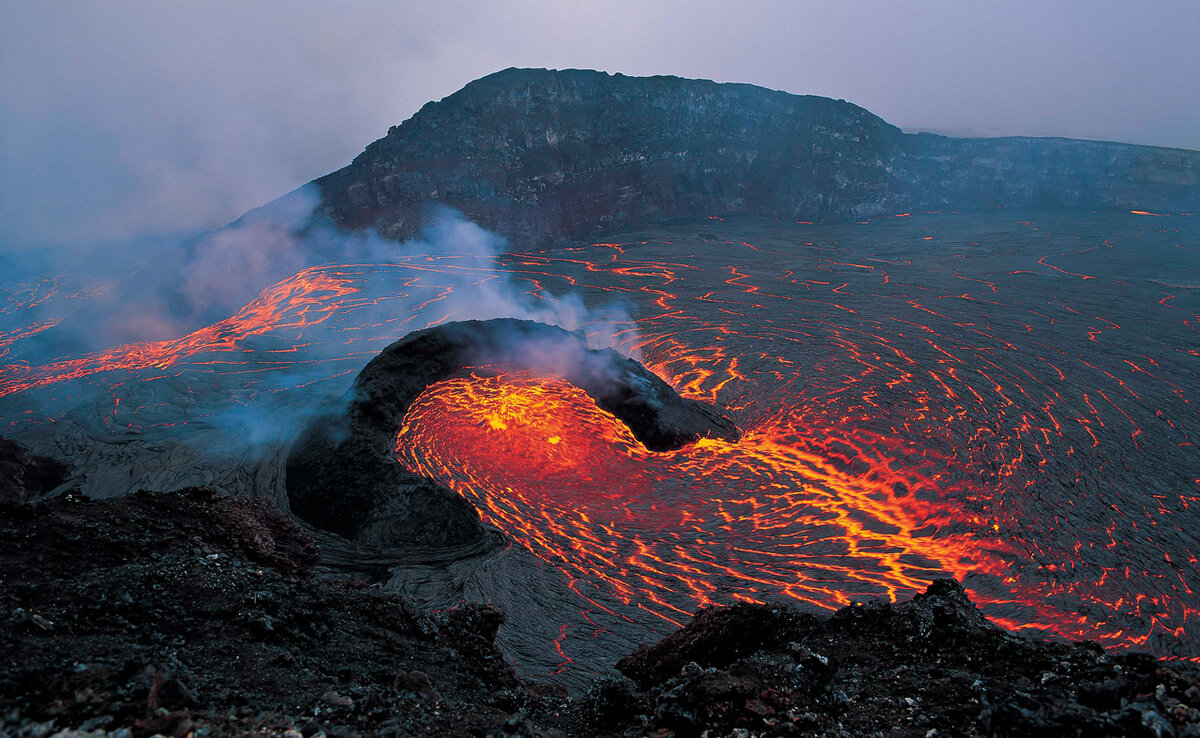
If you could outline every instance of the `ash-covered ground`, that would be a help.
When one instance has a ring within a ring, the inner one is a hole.
[[[13,290],[4,312],[0,408],[4,435],[72,465],[75,476],[64,485],[99,498],[200,485],[287,502],[281,469],[294,433],[315,413],[337,400],[363,364],[394,339],[430,324],[504,314],[553,319],[571,293],[578,323],[594,340],[637,357],[684,395],[725,407],[745,433],[737,444],[702,443],[668,455],[647,453],[570,389],[532,377],[464,379],[431,390],[398,440],[398,460],[460,491],[509,542],[501,551],[455,559],[437,551],[363,551],[314,531],[325,552],[317,567],[378,582],[422,609],[490,601],[508,614],[496,641],[520,673],[581,690],[622,655],[673,630],[701,606],[749,601],[787,603],[816,614],[856,601],[909,599],[943,576],[959,579],[992,622],[1033,635],[1093,639],[1112,649],[1196,658],[1199,451],[1195,377],[1200,375],[1200,238],[1195,217],[1000,211],[986,214],[903,214],[850,225],[708,218],[613,235],[601,243],[524,253],[515,244],[495,261],[452,249],[316,267],[274,286],[238,315],[170,342],[56,355],[51,337],[87,314],[88,297],[63,274]]]

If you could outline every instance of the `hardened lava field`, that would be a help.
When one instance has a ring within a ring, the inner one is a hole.
[[[828,610],[854,600],[907,598],[946,573],[961,580],[990,619],[1008,628],[1193,659],[1200,649],[1199,544],[1200,225],[1193,216],[1000,212],[985,215],[903,214],[854,224],[782,223],[747,218],[685,222],[620,234],[605,243],[504,255],[494,269],[447,254],[392,263],[320,266],[272,288],[237,317],[173,342],[0,369],[0,409],[8,434],[43,450],[70,449],[109,494],[100,463],[121,461],[122,484],[171,480],[171,467],[143,460],[218,432],[221,403],[294,407],[314,393],[336,394],[373,352],[412,329],[469,316],[457,299],[498,279],[513,279],[534,303],[574,291],[589,305],[623,301],[634,321],[617,326],[613,345],[641,360],[684,395],[722,405],[745,432],[739,443],[709,440],[669,453],[651,453],[581,391],[555,378],[516,374],[457,378],[433,385],[411,409],[397,441],[397,459],[463,493],[513,543],[489,560],[461,562],[442,574],[398,574],[395,586],[447,605],[461,599],[491,599],[511,612],[501,640],[525,670],[544,673],[596,666],[714,602],[789,600]],[[252,471],[210,472],[218,482],[278,495],[260,457],[244,451],[221,456]],[[37,325],[17,325],[24,307],[12,298],[0,344],[18,346]],[[100,389],[98,421],[75,409],[87,388]],[[582,326],[603,343],[607,326]]]

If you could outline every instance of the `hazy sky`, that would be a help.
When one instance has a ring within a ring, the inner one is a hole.
[[[429,100],[447,96],[472,79],[509,66],[592,68],[635,75],[666,74],[752,83],[797,93],[846,98],[903,128],[972,135],[1061,135],[1200,149],[1200,1],[1008,0],[847,0],[820,2],[486,2],[187,2],[43,2],[0,1],[0,251],[217,227],[321,174],[338,168]]]

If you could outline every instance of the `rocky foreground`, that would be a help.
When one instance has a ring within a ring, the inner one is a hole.
[[[313,573],[319,551],[305,532],[267,501],[195,489],[169,494],[140,493],[104,502],[65,496],[39,503],[0,502],[0,735],[322,735],[623,735],[833,735],[840,736],[1059,735],[1200,736],[1200,678],[1194,665],[1137,655],[1110,655],[1094,644],[1053,643],[1021,639],[989,625],[953,580],[937,581],[927,592],[899,605],[850,606],[826,618],[783,606],[747,605],[702,610],[685,628],[618,661],[617,672],[600,676],[586,693],[569,697],[561,688],[521,679],[493,644],[505,616],[487,605],[466,604],[448,612],[422,613],[365,582]]]

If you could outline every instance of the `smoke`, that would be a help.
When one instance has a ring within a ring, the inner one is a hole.
[[[414,329],[456,321],[508,318],[536,321],[583,333],[592,348],[618,347],[618,335],[631,346],[637,344],[633,321],[624,303],[610,302],[587,306],[579,293],[554,294],[522,281],[500,266],[508,241],[468,220],[452,208],[431,209],[422,237],[397,244],[371,232],[349,234],[326,227],[312,229],[303,236],[284,237],[285,229],[256,222],[210,240],[215,249],[193,263],[206,265],[205,276],[189,281],[189,285],[216,281],[218,285],[202,291],[192,289],[190,295],[222,300],[230,290],[211,277],[226,268],[241,268],[257,274],[286,263],[295,268],[318,255],[343,257],[332,263],[371,265],[379,278],[362,283],[356,298],[365,303],[378,302],[382,310],[363,309],[356,323],[357,343],[377,346],[372,355],[386,344],[412,331],[389,327],[397,322]],[[276,373],[258,386],[254,402],[229,404],[206,420],[253,444],[268,446],[294,437],[317,414],[326,414],[337,402],[298,402],[291,389],[320,382],[331,373],[326,362],[347,346],[335,336],[346,327],[339,322],[305,336],[310,342],[299,355],[311,365]],[[533,340],[522,347],[529,368],[555,373],[563,362],[562,353],[572,347]],[[239,241],[266,232],[268,248],[262,256],[247,257],[240,254]],[[343,376],[348,383],[359,367]],[[377,327],[370,318],[380,318]]]
[[[390,256],[411,263],[432,254],[454,255],[462,265],[457,277],[451,277],[449,293],[431,314],[444,313],[445,319],[430,322],[445,322],[449,320],[483,320],[493,318],[515,318],[540,322],[586,333],[593,349],[618,346],[618,335],[631,329],[634,324],[624,303],[610,302],[587,306],[579,293],[554,294],[542,287],[535,294],[529,284],[523,285],[508,272],[498,269],[497,265],[508,245],[505,239],[474,224],[452,209],[443,207],[434,210],[422,238],[407,242]],[[389,255],[378,250],[387,248],[386,243],[373,234],[368,234],[359,248],[363,253],[376,254],[387,262]]]
[[[412,277],[405,267],[429,267],[428,259],[439,260],[441,283],[427,290],[428,277],[411,286],[379,280],[360,289],[412,293],[412,301],[395,309],[414,311],[432,299],[427,322],[512,317],[549,323],[573,330],[585,329],[597,346],[607,346],[632,322],[621,304],[587,306],[578,294],[554,295],[542,289],[535,294],[497,266],[509,244],[445,206],[429,209],[422,237],[399,244],[372,231],[348,233],[331,225],[322,214],[320,189],[312,183],[248,214],[226,227],[183,242],[135,242],[76,249],[33,252],[3,256],[13,294],[39,280],[50,279],[77,292],[89,293],[86,300],[46,300],[27,307],[18,320],[0,324],[0,331],[14,331],[33,323],[56,323],[55,327],[33,340],[14,346],[14,358],[35,363],[116,345],[172,339],[234,315],[268,287],[320,264],[393,264],[396,280]]]
[[[205,441],[214,451],[231,455],[264,452],[293,437],[315,414],[328,412],[364,364],[387,344],[415,330],[452,321],[516,318],[550,324],[585,334],[593,348],[636,344],[632,318],[621,303],[588,304],[579,293],[553,294],[506,265],[508,242],[447,208],[430,208],[421,237],[398,244],[373,232],[344,232],[322,219],[316,186],[296,191],[226,227],[183,244],[158,244],[137,254],[97,250],[76,253],[69,274],[98,274],[105,269],[115,283],[93,296],[48,299],[3,316],[17,329],[41,321],[58,323],[30,338],[16,340],[0,363],[21,359],[37,371],[51,362],[101,356],[136,355],[149,347],[180,345],[178,397],[160,383],[145,389],[135,379],[113,386],[114,373],[69,384],[70,408],[89,405],[126,407],[177,406],[178,416],[158,424],[168,436],[187,437],[184,426],[216,430],[219,442]],[[49,413],[61,405],[59,384],[51,383],[35,393],[0,398],[0,416],[43,393],[37,403]],[[345,286],[345,295],[337,299],[306,284],[317,276]],[[202,393],[189,378],[196,370],[210,376]],[[38,268],[69,265],[29,261],[23,270],[27,276]],[[118,418],[117,426],[140,426],[136,415]],[[30,280],[50,279],[64,285],[75,277],[41,275]],[[282,294],[293,301],[279,308],[272,301]],[[236,341],[236,351],[221,345],[227,338]],[[545,348],[530,347],[530,357]],[[540,365],[554,367],[552,356]],[[5,376],[0,366],[0,395]]]
[[[193,258],[185,266],[180,287],[181,295],[192,312],[198,314],[229,311],[236,305],[245,304],[247,297],[274,281],[282,274],[294,274],[309,265],[290,229],[271,222],[263,221],[250,223],[219,231],[206,239]]]
[[[67,248],[54,248],[0,255],[0,262],[5,268],[4,286],[12,309],[0,329],[9,332],[34,323],[55,323],[55,327],[32,341],[14,346],[15,357],[32,364],[122,344],[172,339],[234,314],[264,288],[320,260],[319,254],[307,253],[301,234],[319,201],[319,192],[311,184],[250,213],[227,227],[184,241],[151,237]],[[37,285],[55,292],[46,299],[30,299],[23,305],[19,296]]]

